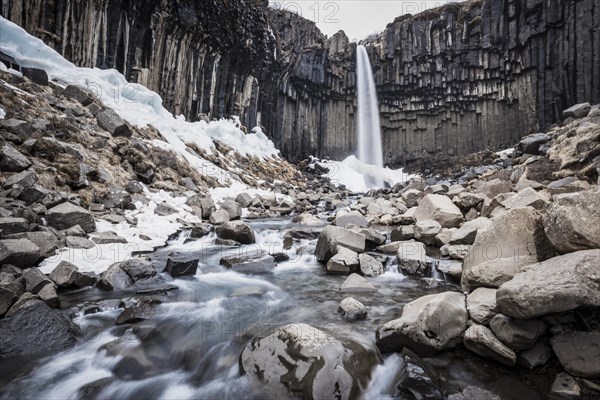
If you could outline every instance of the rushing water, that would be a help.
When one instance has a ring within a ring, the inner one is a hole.
[[[77,399],[82,397],[82,387],[88,398],[109,399],[278,399],[290,396],[286,393],[276,393],[264,386],[256,386],[239,372],[238,361],[243,346],[256,335],[268,335],[275,327],[294,322],[303,322],[331,332],[337,336],[351,338],[368,346],[374,346],[376,328],[385,322],[400,316],[403,305],[416,298],[436,291],[421,288],[418,280],[404,277],[390,261],[383,276],[370,279],[378,289],[377,293],[353,295],[367,306],[369,314],[365,321],[349,322],[336,313],[339,302],[347,296],[338,290],[345,277],[326,275],[314,256],[314,241],[297,243],[288,253],[292,258],[271,271],[253,275],[246,275],[226,270],[218,264],[222,254],[253,250],[257,247],[224,248],[211,245],[212,237],[196,241],[185,241],[182,236],[151,256],[160,271],[170,253],[184,254],[201,259],[196,276],[171,280],[178,290],[171,291],[163,303],[156,307],[154,316],[138,324],[118,326],[113,324],[120,311],[117,300],[106,300],[108,295],[116,299],[135,296],[135,292],[109,294],[92,289],[68,293],[61,298],[64,307],[81,310],[84,302],[99,304],[94,313],[87,314],[78,310],[76,321],[88,335],[77,346],[57,354],[36,360],[18,360],[0,365],[0,399]],[[470,384],[490,389],[508,399],[537,399],[546,382],[530,384],[531,376],[477,357],[463,350],[446,353],[426,360],[438,370],[445,390],[453,391]],[[371,384],[365,391],[365,399],[389,398],[402,361],[398,356],[392,355],[373,372]],[[250,222],[258,235],[260,246],[273,251],[281,250],[283,232],[294,225],[287,219]]]
[[[383,157],[381,139],[381,133],[378,102],[373,73],[366,49],[363,45],[358,45],[357,50],[357,65],[356,69],[357,77],[358,115],[357,122],[357,139],[358,143],[357,154],[357,158],[364,163],[379,167],[383,167]],[[383,187],[380,177],[372,177],[374,187]]]

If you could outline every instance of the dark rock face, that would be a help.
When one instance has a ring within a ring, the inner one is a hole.
[[[313,23],[289,12],[269,9],[265,0],[203,1],[97,1],[7,0],[0,13],[39,36],[77,65],[119,69],[130,82],[138,82],[162,94],[166,108],[191,120],[238,115],[248,128],[261,123],[285,156],[296,161],[312,155],[342,158],[355,151],[355,46],[342,31],[327,39]],[[382,33],[365,40],[376,78],[383,130],[383,146],[387,163],[419,163],[431,158],[444,158],[490,148],[502,148],[561,119],[561,111],[577,103],[600,103],[600,28],[600,7],[592,0],[573,2],[565,0],[486,0],[451,4],[413,16],[397,17]]]

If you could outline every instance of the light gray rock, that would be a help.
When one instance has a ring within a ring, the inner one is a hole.
[[[492,222],[488,218],[480,217],[473,220],[469,221],[464,224],[457,230],[452,233],[452,236],[449,242],[452,245],[471,245],[474,243],[478,230],[488,228]]]
[[[324,225],[324,222],[317,217],[309,213],[302,213],[294,218],[293,221],[294,222],[301,225],[312,226],[319,227]]]
[[[547,185],[547,189],[550,193],[552,195],[586,191],[591,189],[591,186],[588,182],[580,180],[575,177],[568,177],[552,182]]]
[[[343,299],[339,306],[337,312],[343,316],[348,319],[355,320],[365,319],[367,315],[367,309],[363,304],[351,297]]]
[[[386,240],[386,236],[372,228],[359,227],[353,226],[349,226],[348,229],[356,233],[364,235],[366,239],[366,248],[372,248],[384,244]]]
[[[568,108],[564,110],[562,114],[564,119],[569,118],[582,118],[588,115],[591,110],[591,106],[589,102],[584,103],[580,103]]]
[[[496,303],[496,289],[484,288],[477,288],[467,296],[467,307],[471,319],[478,324],[483,325],[488,325],[497,314]]]
[[[535,319],[519,320],[511,318],[501,314],[497,314],[490,323],[490,327],[494,333],[501,341],[512,349],[517,351],[530,349],[547,330],[547,326],[541,321]]]
[[[434,220],[440,223],[442,227],[448,228],[457,227],[463,220],[463,216],[459,208],[445,195],[429,194],[422,198],[414,213],[414,217],[417,221],[430,220]]]
[[[477,387],[471,386],[467,386],[459,392],[452,394],[447,397],[447,400],[502,400],[501,397],[494,394],[486,390]]]
[[[476,193],[468,192],[464,190],[457,195],[453,197],[452,200],[453,203],[462,210],[466,211],[477,206],[484,201],[484,196]]]
[[[220,264],[235,271],[243,273],[258,273],[272,270],[276,267],[276,263],[274,257],[264,250],[258,251],[250,251],[245,253],[226,256],[220,259]]]
[[[109,232],[98,232],[91,235],[91,240],[95,243],[99,245],[103,244],[122,243],[120,244],[128,243],[126,239],[117,235],[115,232],[107,231]]]
[[[463,263],[457,260],[439,260],[439,261],[436,267],[438,271],[443,273],[455,279],[460,280],[462,273],[462,269]]]
[[[547,206],[549,202],[550,198],[550,194],[545,191],[537,191],[531,188],[532,187],[528,187],[522,190],[521,190],[515,195],[501,202],[502,206],[508,209],[527,207],[529,206],[534,208],[538,210],[544,210]]]
[[[573,310],[579,307],[600,307],[600,272],[598,261],[600,257],[600,249],[594,250],[585,250],[557,257],[532,265],[527,266],[524,271],[517,274],[509,281],[500,286],[497,295],[497,308],[503,314],[514,318],[523,319],[532,318],[544,315]]]
[[[60,308],[60,301],[56,290],[56,286],[51,283],[47,283],[42,289],[41,288],[37,294],[38,297],[45,302],[50,306],[54,308]]]
[[[442,228],[440,232],[435,236],[434,241],[434,245],[440,247],[444,245],[449,243],[451,239],[453,234],[457,229],[455,228]]]
[[[548,399],[551,400],[575,400],[580,398],[581,393],[581,389],[578,383],[569,375],[567,373],[561,372],[556,377],[552,385]]]
[[[345,227],[350,224],[361,227],[368,227],[368,222],[359,211],[351,211],[349,212],[341,210],[336,214],[335,220],[333,221],[334,225],[341,227]]]
[[[351,273],[356,272],[359,268],[359,258],[358,253],[343,247],[339,247],[337,253],[327,262],[326,266],[326,270],[328,274],[337,274],[348,275]]]
[[[254,199],[249,194],[244,192],[245,193],[242,193],[238,194],[235,200],[241,207],[246,208],[252,203],[252,199]]]
[[[380,359],[375,351],[366,349],[358,343],[350,341],[342,341],[327,333],[305,324],[291,324],[280,328],[267,337],[254,339],[245,346],[240,356],[240,369],[243,374],[248,374],[250,378],[279,391],[289,391],[295,396],[307,399],[317,399],[326,398],[333,394],[339,399],[344,400],[355,398],[368,383],[371,372]]]
[[[226,211],[229,217],[229,220],[232,221],[240,219],[242,214],[242,206],[236,202],[232,200],[225,200],[221,205],[221,209]]]
[[[88,239],[83,237],[73,236],[67,236],[66,239],[66,245],[68,248],[75,249],[90,249],[95,247],[96,245],[95,243]]]
[[[130,276],[134,282],[141,280],[150,278],[155,276],[157,273],[156,269],[150,261],[140,258],[131,258],[124,261],[120,264],[120,268],[126,272]]]
[[[256,242],[256,237],[255,233],[251,227],[245,223],[241,221],[232,221],[230,222],[226,222],[216,228],[216,233],[219,238],[224,239],[234,240],[242,244],[252,244]]]
[[[402,348],[406,347],[420,355],[433,355],[443,350],[455,347],[461,343],[461,335],[467,328],[468,315],[465,303],[465,297],[462,293],[447,292],[425,296],[417,299],[404,306],[401,318],[388,322],[378,329],[376,333],[376,344],[383,353],[400,351]]]
[[[434,260],[430,258],[426,255],[425,245],[420,242],[408,241],[406,242],[400,242],[397,252],[397,257],[401,270],[409,275],[429,275]]]
[[[229,221],[229,215],[227,211],[223,209],[219,209],[218,211],[215,211],[210,214],[210,218],[209,219],[210,223],[214,225],[218,225],[223,224]]]
[[[364,252],[366,247],[366,239],[365,235],[356,233],[344,228],[330,225],[323,230],[319,236],[316,247],[316,256],[318,261],[326,262],[338,252],[338,246],[345,247],[353,251],[360,253]]]
[[[342,283],[341,288],[341,292],[353,292],[357,293],[370,292],[375,292],[377,289],[373,285],[360,275],[353,273]]]
[[[365,253],[359,255],[360,270],[363,276],[375,277],[380,275],[384,273],[385,271],[383,264],[378,260],[370,255]]]
[[[436,237],[442,230],[442,226],[437,221],[431,220],[423,220],[417,222],[414,227],[414,233],[415,239],[428,245],[434,245]]]
[[[565,371],[574,376],[590,378],[596,378],[600,377],[600,332],[581,332],[580,331],[563,333],[553,336],[550,340],[551,346],[559,360]]]
[[[178,210],[172,206],[165,202],[162,202],[155,207],[154,212],[156,215],[163,216],[169,216],[178,213]]]
[[[596,222],[600,221],[600,193],[597,189],[582,192],[563,194],[554,196],[553,201],[548,208],[543,218],[544,231],[556,250],[562,254],[587,249],[600,248],[600,224]]]
[[[463,340],[465,347],[471,351],[483,357],[491,358],[503,364],[511,366],[515,365],[516,361],[516,356],[515,352],[501,342],[493,333],[490,329],[481,325],[473,324],[470,328],[466,330]]]
[[[67,229],[76,225],[78,225],[87,233],[95,231],[96,227],[94,219],[91,213],[87,210],[72,203],[66,202],[49,209],[46,215],[49,225],[56,229],[61,230]]]
[[[479,184],[476,188],[476,192],[481,194],[490,199],[492,199],[500,194],[512,192],[512,186],[510,182],[498,179],[494,179],[489,181],[479,182]]]
[[[26,189],[31,187],[39,180],[38,176],[35,172],[28,170],[24,170],[26,171],[19,172],[12,175],[5,180],[3,184],[3,189],[9,189],[15,186],[19,186]]]

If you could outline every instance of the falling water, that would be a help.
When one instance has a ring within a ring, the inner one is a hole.
[[[357,156],[360,161],[367,164],[383,167],[383,157],[382,150],[379,111],[376,90],[371,66],[365,46],[359,45],[357,48],[357,80],[358,112],[357,133],[358,143]],[[373,177],[378,180],[378,186],[382,187],[382,181],[380,177]]]

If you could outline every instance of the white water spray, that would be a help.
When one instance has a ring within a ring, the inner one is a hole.
[[[358,159],[364,163],[379,167],[383,167],[383,160],[379,112],[377,96],[373,74],[369,58],[365,47],[358,44],[357,51],[357,84],[358,106],[357,131],[358,146],[357,153]],[[374,184],[381,187],[383,183],[381,177],[371,177],[377,180]]]

